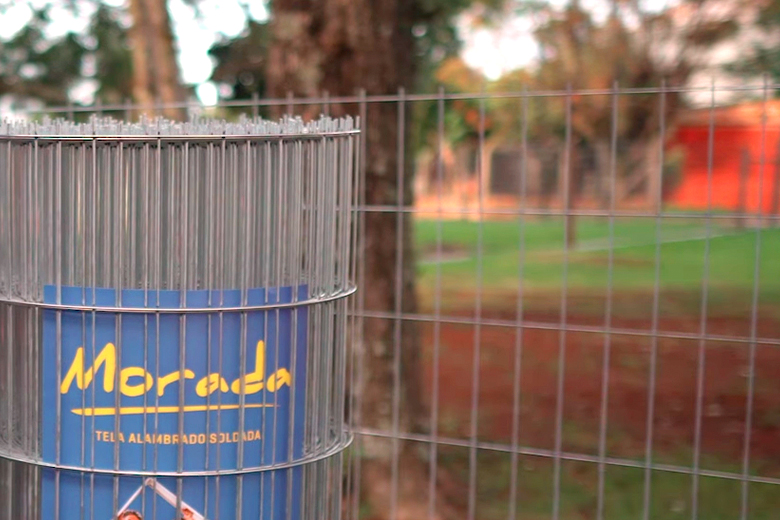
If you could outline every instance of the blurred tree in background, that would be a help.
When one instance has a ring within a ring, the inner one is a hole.
[[[601,23],[595,20],[592,13],[575,0],[561,9],[550,6],[536,12],[537,20],[535,35],[540,48],[540,61],[534,69],[510,74],[492,84],[495,90],[519,90],[523,88],[563,93],[570,89],[584,92],[571,97],[572,147],[570,151],[570,189],[581,186],[583,173],[587,170],[595,192],[606,206],[611,191],[610,180],[613,124],[616,138],[616,194],[617,199],[644,193],[653,209],[660,203],[661,158],[660,97],[651,92],[663,84],[674,87],[685,86],[694,73],[702,67],[702,56],[705,50],[731,37],[737,29],[732,17],[745,4],[745,0],[734,0],[726,10],[720,0],[680,0],[674,9],[658,12],[644,10],[641,3],[612,1],[610,14]],[[556,141],[562,145],[566,126],[565,98],[535,99],[529,103],[527,118],[529,138],[545,142]],[[494,100],[493,110],[499,117],[496,133],[511,142],[519,139],[521,111],[516,100]],[[668,136],[685,101],[680,93],[672,91],[664,95],[664,116]],[[623,89],[650,89],[648,94],[627,94],[614,99],[609,91],[616,87]],[[591,166],[585,167],[584,160],[590,160]],[[598,90],[605,94],[587,94]]]
[[[0,42],[0,95],[10,95],[17,103],[40,102],[47,106],[65,106],[74,100],[73,91],[85,82],[94,85],[96,99],[103,103],[116,104],[132,100],[145,106],[157,102],[172,103],[185,101],[175,56],[169,20],[164,0],[132,0],[129,10],[108,5],[96,0],[81,2],[65,2],[27,3],[32,14],[29,22],[9,39]],[[64,11],[72,16],[90,19],[83,31],[67,31],[64,35],[52,37],[49,30],[56,16],[61,16]],[[134,10],[139,13],[140,22],[133,24],[129,15]],[[183,113],[168,111],[168,116],[180,118]],[[9,6],[1,5],[0,14]]]
[[[148,108],[155,103],[172,104],[186,101],[186,92],[181,83],[171,26],[165,0],[131,0],[127,9],[111,6],[96,0],[86,0],[82,2],[65,2],[27,3],[32,15],[30,21],[9,39],[0,42],[0,95],[11,95],[19,104],[37,100],[47,106],[65,106],[73,100],[73,90],[86,82],[94,85],[96,98],[102,103],[117,104],[131,100]],[[52,37],[49,30],[55,16],[68,12],[71,16],[89,19],[84,31],[68,31],[62,36]],[[185,116],[182,109],[169,108],[163,111],[169,117],[180,119]]]
[[[122,20],[122,13],[118,10],[100,3],[88,29],[88,33],[91,37],[93,42],[94,76],[98,82],[96,97],[106,104],[119,104],[133,99],[133,64],[128,39],[128,30],[129,20]]]
[[[780,79],[780,0],[764,0],[756,21],[756,26],[764,32],[756,38],[752,55],[741,56],[739,60],[729,65],[729,69],[739,74],[766,74],[775,85]],[[778,91],[774,90],[774,95],[778,96]]]
[[[89,50],[84,38],[71,32],[53,41],[48,40],[45,30],[50,22],[48,5],[34,10],[28,24],[6,41],[0,41],[0,96],[7,95],[22,99],[36,99],[46,104],[63,106],[69,102],[69,91],[83,76],[82,63]]]
[[[186,101],[185,92],[181,84],[180,73],[175,51],[173,33],[166,0],[128,0],[132,19],[127,35],[132,56],[132,83],[133,101],[145,107],[151,107],[156,101],[166,105],[162,112],[165,117],[179,120],[184,119],[186,112],[182,107],[171,106]]]

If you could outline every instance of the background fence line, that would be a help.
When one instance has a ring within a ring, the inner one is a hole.
[[[363,254],[373,238],[365,235],[367,217],[393,219],[396,256],[388,259],[395,306],[370,309],[364,257],[354,257],[352,269],[359,285],[351,310],[353,346],[348,369],[351,389],[376,383],[364,365],[363,331],[384,322],[393,327],[393,379],[382,400],[372,404],[392,409],[391,424],[367,424],[359,392],[350,393],[348,421],[358,440],[348,459],[344,519],[371,518],[363,508],[364,453],[378,446],[390,455],[387,475],[393,518],[405,518],[404,485],[412,471],[399,461],[402,447],[414,443],[428,474],[418,490],[430,518],[607,518],[772,518],[780,504],[780,446],[777,442],[780,425],[780,292],[778,216],[762,209],[773,196],[774,162],[767,152],[777,148],[767,135],[775,127],[768,110],[780,84],[754,86],[493,92],[335,96],[229,101],[196,109],[201,114],[220,114],[220,109],[242,109],[254,116],[264,107],[283,107],[291,114],[308,107],[361,117],[360,176],[354,202],[359,225],[354,244]],[[760,96],[755,125],[761,152],[750,160],[757,168],[757,205],[746,204],[747,192],[738,194],[738,207],[718,207],[714,199],[721,153],[733,153],[745,165],[744,151],[716,143],[725,126],[715,122],[717,92],[738,92]],[[704,168],[700,208],[676,208],[664,196],[666,144],[678,128],[679,112],[667,113],[667,96],[711,91],[711,104],[703,108]],[[365,171],[371,139],[372,107],[395,104],[399,136],[395,179],[397,204],[367,204]],[[456,102],[476,102],[472,135],[474,192],[449,196],[445,184],[444,150],[450,138],[445,118]],[[519,194],[500,203],[487,187],[487,121],[506,113],[509,105],[486,106],[497,101],[517,101],[506,138],[521,150],[514,174]],[[560,199],[544,208],[527,196],[529,134],[549,130],[564,150]],[[576,174],[573,141],[606,142],[605,163],[596,168],[607,198],[587,207],[568,190]],[[410,426],[400,420],[409,407],[401,388],[412,369],[402,363],[402,333],[416,326],[420,338],[421,416]],[[654,127],[635,148],[638,160],[620,146],[619,132],[624,132],[624,99],[646,95],[656,108],[648,111]],[[419,148],[433,155],[429,206],[405,198],[404,176]],[[588,99],[609,97],[609,115],[595,137],[582,134],[579,120]],[[27,114],[131,113],[193,103],[148,106],[130,104],[34,110]],[[627,206],[617,189],[622,177],[641,167],[649,172],[636,206]],[[425,105],[432,111],[425,140],[414,141],[415,108]],[[419,308],[407,313],[401,301],[404,284],[415,284]],[[531,120],[534,102],[558,119]],[[405,249],[403,233],[414,230],[413,249]],[[402,266],[415,257],[415,271],[410,274]],[[596,250],[581,246],[589,241],[602,245]]]

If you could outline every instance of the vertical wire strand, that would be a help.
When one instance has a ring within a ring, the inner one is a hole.
[[[264,170],[261,182],[264,202],[260,205],[261,211],[261,235],[265,244],[272,244],[261,252],[261,286],[265,290],[264,299],[265,303],[271,303],[271,287],[273,283],[272,276],[272,255],[277,245],[273,241],[273,224],[271,216],[273,211],[272,203],[274,199],[273,180],[272,176],[275,145],[266,142],[263,146],[263,158]],[[262,321],[263,325],[263,337],[268,339],[270,321],[272,313],[266,312]],[[262,476],[259,491],[261,499],[261,504],[265,502],[268,479]],[[264,435],[261,441],[261,454],[265,454],[268,439]],[[273,444],[275,440],[272,435],[270,442],[272,454],[274,449]],[[277,348],[273,348],[277,354]],[[265,428],[265,416],[263,420]]]
[[[359,102],[358,106],[361,129],[358,170],[357,177],[358,181],[356,214],[357,222],[357,249],[354,254],[358,257],[357,264],[357,279],[358,291],[355,297],[357,301],[358,323],[357,339],[353,348],[357,348],[356,359],[357,368],[356,373],[356,381],[357,395],[355,401],[355,423],[359,429],[362,424],[362,409],[363,403],[361,399],[363,385],[365,384],[364,342],[365,316],[365,258],[366,236],[365,215],[366,193],[366,179],[367,144],[369,127],[367,111],[366,90],[362,88],[359,93]],[[357,454],[355,458],[354,485],[352,509],[354,519],[359,518],[362,480],[362,461],[361,457],[362,445],[362,437],[358,436],[355,442],[355,450]]]
[[[32,288],[30,292],[39,298],[43,297],[43,288],[42,279],[45,275],[50,280],[50,274],[47,263],[44,259],[46,255],[46,217],[43,208],[46,203],[46,182],[41,177],[41,163],[45,163],[44,151],[39,145],[38,141],[34,141],[34,158],[32,182],[32,212],[41,218],[41,227],[36,229],[35,223],[31,221],[31,230],[33,247],[32,258],[33,271],[31,275]],[[25,421],[27,429],[27,440],[26,453],[39,454],[38,443],[39,434],[37,426],[39,414],[38,404],[40,399],[39,391],[34,382],[40,372],[39,355],[40,336],[38,325],[41,313],[39,308],[28,309],[28,321],[27,326],[30,331],[30,343],[28,347],[30,355],[26,377],[27,400],[25,407],[27,414]],[[34,491],[37,487],[35,481],[38,474],[37,468],[28,468],[24,514],[29,517],[35,517]]]
[[[155,259],[154,280],[155,300],[159,306],[161,299],[161,289],[164,278],[164,268],[162,264],[162,257],[163,245],[166,238],[163,231],[163,203],[165,196],[163,188],[162,153],[162,140],[158,137],[153,148],[154,153],[150,160],[154,162],[155,192],[155,227],[155,240],[153,244],[154,248],[152,255]],[[155,360],[159,361],[161,348],[160,344],[161,316],[156,313],[154,323],[154,331],[155,343],[154,348]],[[155,443],[153,449],[153,471],[157,473],[159,465],[159,453],[158,444]],[[159,435],[159,417],[155,413],[153,422],[154,436]],[[156,499],[152,504],[152,516],[156,518],[158,508]],[[158,381],[160,376],[160,367],[158,362],[155,367],[155,373]],[[159,406],[159,392],[155,392],[155,406]]]
[[[481,337],[483,278],[484,244],[484,181],[485,177],[484,168],[485,138],[485,97],[479,97],[479,116],[478,129],[479,135],[476,170],[477,174],[478,208],[475,306],[474,317],[475,321],[474,330],[472,368],[469,449],[469,479],[468,520],[475,520],[477,506],[477,491],[478,483],[477,479],[478,451],[478,414],[480,385]]]
[[[766,136],[768,93],[768,77],[764,76],[764,83],[761,120],[761,160],[758,183],[759,203],[757,210],[757,221],[755,229],[755,238],[756,242],[754,264],[750,326],[750,335],[747,386],[745,410],[745,421],[742,454],[742,459],[740,495],[740,520],[746,520],[749,516],[749,497],[750,455],[755,392],[755,377],[757,346],[757,335],[760,298],[761,248],[761,236],[763,208],[762,202]]]
[[[291,260],[292,264],[297,267],[292,273],[291,282],[293,293],[293,301],[298,301],[301,283],[302,267],[301,256],[302,234],[302,212],[303,205],[302,182],[303,154],[304,150],[303,143],[295,143],[295,151],[292,169],[291,193],[289,195],[291,206],[295,208],[291,224],[295,238],[292,245]],[[292,461],[298,455],[295,434],[297,426],[296,413],[296,401],[301,397],[298,390],[297,378],[299,363],[303,363],[303,360],[298,358],[298,346],[302,338],[298,334],[299,321],[302,317],[298,310],[294,310],[291,317],[292,326],[291,355],[291,372],[295,379],[290,391],[290,408],[288,430],[292,436],[288,447],[287,460]],[[297,470],[293,469],[287,471],[287,519],[292,520],[293,498],[293,479]],[[298,206],[294,202],[298,200]]]
[[[98,250],[97,243],[98,199],[98,186],[97,159],[96,155],[97,143],[93,140],[90,146],[83,146],[84,172],[84,217],[85,234],[88,221],[89,233],[84,243],[84,280],[88,283],[82,289],[84,295],[83,299],[93,305],[97,305],[97,290],[98,285],[97,270],[97,258]],[[93,359],[97,358],[96,330],[97,312],[91,311],[88,316],[83,317],[85,338],[89,330]],[[90,520],[93,520],[95,499],[95,472],[89,472],[89,490]],[[96,465],[95,448],[95,442],[90,442],[90,468],[94,469]],[[90,163],[87,157],[87,150],[91,150],[91,183],[87,179],[87,168]],[[96,402],[96,388],[93,384],[91,391],[91,405],[94,406]],[[81,430],[82,444],[85,444],[86,428]],[[117,352],[119,359],[121,359],[121,352]],[[89,265],[87,265],[87,257],[89,257]],[[93,121],[93,135],[95,130]],[[88,210],[91,214],[87,218]],[[89,325],[85,324],[89,319]],[[116,394],[115,399],[120,398]]]
[[[252,101],[251,105],[252,117],[256,119],[257,118],[259,117],[259,95],[257,92],[253,92],[251,97]]]
[[[701,293],[699,333],[700,337],[697,350],[697,365],[693,462],[691,496],[691,516],[693,520],[698,519],[699,503],[699,475],[701,459],[701,444],[703,407],[706,366],[706,340],[708,309],[710,274],[710,259],[712,226],[713,168],[713,157],[715,124],[714,120],[715,102],[715,88],[713,79],[711,94],[708,126],[707,155],[707,214],[705,222],[705,237]]]
[[[168,139],[165,132],[185,132],[157,119],[157,137],[139,146],[103,138],[98,131],[106,120],[91,120],[92,137],[67,144],[69,160],[58,160],[57,169],[67,165],[67,174],[54,176],[54,158],[61,155],[52,153],[51,172],[40,170],[41,163],[50,159],[37,143],[21,146],[17,166],[25,172],[17,177],[10,168],[11,193],[18,193],[8,225],[12,243],[25,245],[22,252],[11,250],[6,267],[22,266],[18,288],[10,288],[27,296],[48,280],[56,281],[57,299],[61,304],[63,286],[72,285],[81,292],[80,302],[92,308],[80,311],[81,346],[91,354],[92,372],[77,383],[81,390],[82,410],[79,429],[81,448],[66,454],[77,458],[82,471],[66,475],[79,488],[77,494],[58,482],[56,492],[68,493],[69,514],[78,514],[83,519],[100,517],[101,493],[106,481],[114,492],[106,498],[116,511],[125,482],[142,480],[138,492],[123,507],[128,507],[154,481],[110,473],[104,477],[91,470],[125,471],[132,457],[126,458],[121,436],[127,424],[118,412],[125,400],[116,392],[106,399],[114,399],[113,429],[98,432],[98,440],[93,439],[97,403],[102,397],[95,394],[96,385],[86,381],[99,369],[98,342],[103,343],[103,318],[108,316],[115,338],[115,358],[121,365],[133,353],[123,344],[125,328],[132,321],[117,310],[100,308],[110,299],[116,309],[126,306],[124,289],[142,289],[146,308],[166,305],[161,297],[177,291],[180,307],[187,307],[191,289],[207,286],[210,307],[213,287],[219,289],[220,308],[224,307],[226,290],[249,290],[255,272],[249,247],[255,223],[242,220],[252,202],[252,173],[242,176],[240,166],[250,164],[251,146],[247,141],[245,151],[222,139],[219,157],[204,153],[186,140]],[[322,159],[317,166],[316,213],[316,248],[309,252],[316,298],[345,289],[351,272],[347,263],[351,244],[358,238],[350,235],[351,180],[339,176],[352,173],[352,141],[331,136],[321,140]],[[186,366],[191,338],[187,313],[152,312],[148,316],[155,321],[153,334],[145,314],[138,319],[144,330],[141,367],[133,367],[140,375],[113,369],[103,377],[113,379],[114,389],[155,387],[153,408],[159,410],[159,396],[164,385],[178,380],[177,427],[179,440],[185,433],[183,389],[186,381],[194,378]],[[340,398],[345,388],[346,356],[342,349],[345,341],[346,305],[342,303],[313,304],[312,314],[319,314],[312,338],[325,339],[336,347],[320,357],[323,369],[314,397],[324,415],[317,416],[317,435],[327,448],[344,434],[340,421],[345,404]],[[276,193],[263,193],[277,220],[264,236],[273,251],[269,261],[260,263],[271,266],[272,278],[267,279],[276,289],[276,300],[295,272],[288,272],[287,259],[294,244],[286,242],[294,217],[286,221],[288,209],[283,202],[292,190],[286,145],[278,146],[281,158],[266,171]],[[154,445],[151,468],[147,467],[146,445],[138,462],[146,472],[171,471],[178,490],[175,508],[180,515],[186,499],[185,469],[200,462],[184,458],[188,448],[177,441],[175,462]],[[164,351],[168,346],[160,337],[173,321],[178,327],[178,373],[155,386],[150,381],[160,380],[160,360],[165,361]],[[332,516],[338,514],[339,496],[324,495],[341,476],[341,454],[310,467],[328,479],[328,490],[318,482],[318,497],[324,497]],[[36,405],[29,394],[21,397],[30,406],[19,414],[21,449],[32,450],[36,441],[30,433]],[[9,484],[9,493],[29,496],[27,502],[15,499],[8,514],[29,516],[34,496],[31,489]],[[21,338],[19,352],[36,353],[37,338],[9,328],[17,316],[10,316],[7,335]],[[144,400],[143,431],[153,419],[155,432],[169,427],[146,408],[153,397],[142,392],[134,396]],[[23,386],[31,381],[33,364],[9,363],[22,370],[11,375]],[[209,242],[209,228],[223,245],[218,261],[206,268],[215,241]],[[204,172],[217,162],[222,165],[215,191],[207,188],[213,180]],[[281,311],[276,311],[276,364],[282,363],[279,341]],[[230,324],[218,308],[215,313],[220,319],[220,344]],[[238,480],[236,511],[242,513],[241,476],[229,478]],[[30,313],[22,312],[20,327],[40,313],[34,307]],[[142,499],[141,510],[154,518],[157,514],[157,500],[153,500],[152,512],[144,511],[147,501]],[[271,505],[278,496],[272,489],[277,475],[271,469]],[[338,131],[343,125],[323,124],[323,131]],[[200,207],[208,208],[214,219],[199,216]],[[57,359],[57,380],[62,383],[61,359]],[[62,348],[60,312],[56,339]],[[142,383],[127,385],[129,377],[142,377]],[[20,464],[22,478],[34,477]],[[68,188],[64,197],[57,194],[62,183]],[[275,438],[272,466],[278,462]],[[38,225],[32,215],[46,213]],[[219,517],[219,499],[213,517]],[[238,470],[245,463],[239,454]],[[277,393],[273,402],[283,405]],[[207,156],[210,165],[199,164]],[[56,255],[64,256],[57,267]],[[59,415],[63,401],[57,401]],[[113,450],[113,457],[101,458]],[[3,433],[12,428],[3,424]],[[239,451],[245,438],[240,436]]]
[[[436,269],[434,295],[434,318],[431,405],[430,426],[431,438],[429,458],[428,507],[428,519],[432,520],[436,519],[436,484],[438,472],[438,437],[440,369],[441,335],[442,260],[443,226],[443,154],[445,142],[444,113],[445,108],[444,87],[440,85],[436,104],[437,122],[437,144],[436,169],[437,203],[438,209],[436,227]]]
[[[553,477],[553,492],[552,515],[553,520],[558,520],[560,513],[561,489],[561,463],[565,375],[568,283],[568,271],[570,231],[568,223],[564,225],[562,272],[560,311],[557,377],[556,402],[555,438]],[[563,189],[566,212],[565,219],[569,221],[571,210],[571,182],[572,166],[571,162],[572,144],[572,97],[571,84],[567,88],[565,112],[566,121],[565,130],[565,143],[563,172],[564,184]]]
[[[118,308],[123,305],[122,290],[124,286],[121,274],[124,266],[124,254],[117,255],[114,262],[109,263],[110,253],[109,247],[115,251],[123,251],[124,246],[122,225],[121,219],[114,216],[106,209],[101,220],[110,221],[112,243],[105,239],[102,255],[102,259],[105,269],[113,268],[108,281],[109,286],[114,287],[114,303]],[[121,194],[122,180],[122,169],[110,164],[111,154],[111,146],[105,146],[100,149],[106,157],[108,165],[103,165],[102,172],[111,171],[115,172],[115,176],[102,175],[106,191],[101,198],[105,201],[112,200],[115,208],[120,208],[117,212],[121,216],[124,199]],[[122,313],[116,315],[114,326],[118,360],[122,365],[123,331]],[[121,468],[119,435],[121,428],[121,419],[118,415],[115,419],[114,432],[114,468]],[[117,511],[119,499],[119,478],[114,476],[114,499],[113,510]],[[119,392],[117,392],[116,397],[115,408],[120,409]],[[120,387],[119,373],[116,376],[115,389]],[[118,160],[121,160],[121,155],[117,152]]]
[[[215,280],[215,271],[211,266],[215,265],[217,219],[218,211],[216,193],[217,180],[216,167],[217,162],[215,143],[209,142],[206,146],[205,152],[204,181],[204,197],[207,214],[205,222],[205,231],[204,288],[207,292],[207,307],[214,307],[214,302],[216,285]],[[213,334],[216,328],[214,314],[209,314],[206,326],[207,343],[206,341],[207,372],[211,374],[214,370],[214,362],[213,358],[214,344]],[[214,464],[211,443],[206,443],[204,467],[211,469]],[[205,433],[210,439],[214,427],[211,413],[206,413]],[[210,480],[205,480],[204,485],[204,494],[206,498],[203,508],[208,512],[210,495],[209,490]],[[215,516],[219,516],[219,502],[215,495],[214,507],[217,512]],[[209,392],[206,403],[210,409],[214,402]],[[212,481],[217,489],[219,480],[217,476]]]
[[[179,212],[179,223],[182,243],[179,252],[181,266],[179,275],[180,307],[184,308],[188,306],[188,299],[189,247],[188,240],[192,235],[190,227],[189,206],[190,191],[188,169],[188,144],[186,140],[181,146],[172,146],[170,150],[173,156],[179,155],[178,168],[171,171],[172,175],[180,177],[179,186],[180,191]],[[187,315],[183,314],[178,317],[179,332],[180,336],[178,352],[178,396],[179,410],[177,414],[177,430],[179,439],[183,438],[185,423],[184,412],[187,351]],[[182,516],[182,510],[183,480],[179,477],[176,482],[177,490],[176,507],[176,516]],[[178,473],[184,473],[184,444],[180,442],[177,448],[176,467]]]
[[[1,221],[0,225],[3,238],[3,242],[7,246],[2,248],[4,279],[4,296],[8,298],[13,296],[13,281],[12,258],[14,219],[12,203],[12,191],[13,179],[11,175],[13,151],[10,140],[4,148],[6,152],[4,164],[4,170],[0,176],[4,188],[1,196],[4,202],[0,208]],[[11,349],[5,349],[0,352],[6,364],[0,368],[5,390],[0,398],[4,401],[4,408],[7,414],[3,419],[4,441],[10,445],[12,441],[13,422],[12,407],[12,388]],[[13,462],[3,460],[0,467],[5,475],[5,482],[1,484],[5,496],[12,497],[14,492],[13,486],[15,466]],[[5,326],[2,332],[2,340],[8,345],[12,345],[11,327],[12,309],[11,305],[1,305],[0,310],[4,316],[0,319]],[[13,518],[12,500],[8,499],[0,507],[0,511],[4,511],[3,517],[9,520]],[[55,475],[55,483],[59,478],[58,471]],[[55,495],[55,504],[59,496]]]
[[[643,520],[649,520],[651,511],[652,490],[653,442],[655,411],[657,361],[658,357],[658,334],[660,307],[660,289],[662,232],[662,202],[663,184],[664,144],[666,137],[666,84],[664,80],[661,86],[661,90],[659,98],[659,173],[658,191],[656,195],[655,240],[653,297],[651,323],[651,337],[650,356],[648,372],[648,387],[644,463],[643,496]]]
[[[350,297],[349,308],[350,319],[349,330],[350,334],[349,353],[348,396],[349,400],[348,407],[347,435],[353,435],[357,427],[356,419],[358,386],[357,375],[357,366],[359,343],[358,329],[360,320],[357,294]],[[350,202],[351,250],[349,277],[353,280],[357,280],[359,253],[358,248],[359,226],[359,196],[361,187],[359,173],[361,157],[360,137],[356,137],[357,143],[352,143],[355,150],[355,156],[351,159],[353,169],[352,180],[354,188]],[[355,480],[359,454],[354,443],[348,454],[347,467],[345,505],[347,520],[357,520],[352,504],[357,484]],[[363,120],[358,117],[358,126],[363,125]]]
[[[227,220],[227,195],[228,191],[226,178],[227,174],[227,145],[226,140],[222,139],[219,144],[219,150],[217,154],[217,189],[218,201],[214,213],[216,218],[215,227],[217,231],[218,243],[217,255],[219,256],[214,274],[214,281],[217,291],[217,304],[220,308],[224,307],[226,287],[225,274],[226,269],[223,255],[226,250],[227,244],[226,238],[228,225]],[[223,373],[224,367],[224,356],[223,352],[224,340],[224,323],[225,315],[220,311],[216,317],[217,341],[217,369],[219,374]],[[223,401],[221,391],[217,396],[216,430],[221,433],[223,426],[221,409]],[[219,475],[215,479],[215,501],[217,505],[221,504],[222,481]],[[221,443],[217,443],[215,457],[216,467],[221,469],[223,465]],[[218,505],[217,511],[221,510]]]
[[[613,281],[615,237],[616,181],[617,158],[618,114],[619,109],[618,96],[618,84],[615,80],[611,97],[610,176],[609,216],[608,221],[608,250],[607,279],[604,326],[607,331],[612,330]],[[602,372],[598,455],[599,459],[598,468],[597,520],[604,520],[604,502],[606,466],[605,461],[608,418],[610,366],[612,339],[610,332],[605,332],[602,355]]]
[[[305,199],[308,208],[307,223],[309,230],[306,239],[306,254],[304,270],[310,285],[308,295],[316,294],[317,288],[314,280],[315,266],[315,253],[316,243],[315,238],[318,234],[315,224],[317,217],[316,211],[317,205],[316,195],[320,190],[318,180],[314,173],[318,164],[319,152],[314,143],[311,143],[309,148],[310,160],[307,170],[308,182],[308,187]],[[316,431],[316,424],[314,424],[314,415],[316,411],[317,403],[315,399],[306,415],[307,439],[307,446],[311,446],[315,443]],[[306,392],[307,398],[317,391],[316,379],[313,377],[306,380]],[[311,485],[306,488],[306,504],[315,504],[315,495]],[[308,354],[307,366],[316,366],[318,352],[316,350]],[[317,332],[315,328],[317,316],[315,315],[310,329],[315,336]],[[307,519],[312,516],[307,510]]]
[[[56,293],[55,300],[56,304],[62,304],[63,265],[66,261],[62,258],[63,252],[63,184],[62,167],[63,161],[62,142],[56,143],[57,151],[57,160],[55,172],[55,188],[56,192],[55,201],[55,260],[56,264],[55,275],[55,289]],[[62,311],[56,311],[55,352],[55,363],[57,388],[61,387],[62,369],[61,349],[59,347],[62,343]],[[59,465],[61,461],[61,447],[62,428],[61,424],[62,410],[62,400],[57,397],[55,404],[55,463]],[[56,468],[54,478],[54,498],[55,520],[59,520],[59,499],[61,475],[60,470]]]
[[[285,154],[286,144],[283,140],[278,143],[278,178],[275,188],[276,208],[275,206],[276,236],[274,263],[273,283],[276,293],[274,298],[278,304],[282,295],[283,281],[283,270],[282,263],[286,251],[285,243],[289,238],[285,232],[286,220],[282,213],[286,181],[289,175]],[[271,466],[275,466],[278,462],[277,457],[277,449],[278,443],[283,442],[277,434],[279,423],[279,416],[275,412],[272,416],[272,444]],[[281,350],[279,334],[281,322],[279,309],[273,312],[277,334],[274,342],[275,354],[275,360],[274,373],[276,374],[279,368]],[[277,472],[270,473],[271,487],[270,510],[274,511],[274,503],[276,495]],[[274,409],[277,410],[279,406],[279,393],[274,391]]]
[[[523,325],[525,297],[524,284],[526,253],[526,239],[525,212],[527,205],[528,149],[528,121],[529,99],[525,94],[521,99],[521,144],[522,156],[520,168],[520,198],[518,222],[519,234],[518,259],[518,292],[516,308],[516,320],[517,324],[515,333],[512,404],[512,431],[511,435],[512,451],[510,458],[510,486],[508,520],[516,520],[518,505],[518,482],[519,446],[521,402],[522,364],[525,329]],[[523,86],[523,93],[527,94],[527,87]]]
[[[392,434],[391,497],[390,516],[391,520],[398,520],[400,437],[400,427],[401,372],[402,368],[401,352],[403,303],[402,296],[404,271],[403,266],[404,257],[403,246],[404,220],[405,216],[402,210],[404,202],[405,148],[405,132],[406,126],[405,113],[406,109],[405,92],[404,88],[399,88],[397,107],[397,175],[396,182],[397,205],[396,226],[394,298],[393,363],[392,427]]]
[[[151,247],[154,243],[151,238],[154,219],[153,212],[156,206],[151,190],[152,176],[150,168],[150,161],[151,153],[149,143],[144,143],[141,148],[129,149],[132,156],[130,172],[136,172],[140,177],[142,188],[138,191],[141,198],[140,205],[143,217],[143,235],[141,248],[143,252],[141,262],[141,272],[140,279],[143,290],[143,300],[144,306],[150,306],[150,288],[152,284],[152,266]],[[150,371],[148,366],[150,347],[150,317],[146,314],[143,318],[143,351],[148,354],[144,356],[145,371]],[[143,463],[141,467],[146,471],[150,469],[148,465],[148,449],[144,441],[141,454]],[[149,430],[149,419],[144,415],[142,432],[145,440]],[[146,516],[146,500],[141,503],[141,514]],[[144,395],[144,407],[149,405],[148,393]],[[145,485],[142,478],[140,485]]]

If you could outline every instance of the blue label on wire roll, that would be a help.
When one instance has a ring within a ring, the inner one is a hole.
[[[42,484],[42,518],[46,520],[174,520],[178,509],[185,520],[272,518],[298,520],[302,495],[302,467],[242,473],[253,468],[296,462],[303,457],[305,411],[307,306],[272,310],[179,314],[153,314],[45,310],[43,330],[43,382],[42,445],[44,462],[84,470],[80,471],[45,469]],[[294,288],[249,290],[244,303],[240,291],[161,291],[123,290],[119,301],[115,290],[62,287],[58,299],[56,287],[45,287],[44,302],[102,307],[167,308],[233,307],[293,302]],[[153,475],[159,472],[202,473],[182,478]],[[306,287],[300,287],[296,299],[306,300]],[[240,473],[209,477],[208,472],[219,471]],[[129,474],[93,473],[92,468]]]

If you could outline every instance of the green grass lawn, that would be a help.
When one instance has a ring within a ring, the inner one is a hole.
[[[420,286],[432,286],[440,269],[442,287],[467,291],[477,286],[481,251],[481,281],[484,288],[516,289],[521,270],[525,288],[533,289],[560,289],[564,276],[564,260],[568,254],[566,274],[567,286],[572,289],[598,289],[607,287],[609,267],[609,246],[614,244],[613,275],[613,290],[651,290],[656,280],[656,238],[661,240],[659,282],[664,289],[701,290],[706,268],[710,288],[751,291],[754,283],[757,234],[754,230],[740,231],[719,225],[719,221],[713,220],[709,230],[710,241],[705,240],[708,232],[704,222],[667,218],[657,230],[655,219],[615,218],[612,231],[607,218],[581,218],[577,220],[577,245],[564,252],[564,223],[562,217],[544,220],[529,220],[521,224],[517,222],[487,222],[418,220],[415,224]],[[762,229],[760,236],[760,288],[762,297],[780,298],[780,277],[777,273],[780,256],[780,229]],[[444,252],[441,263],[437,261],[439,242]],[[709,255],[704,254],[709,242]]]
[[[540,519],[549,518],[553,507],[553,489],[554,483],[553,460],[540,457],[519,456],[517,464],[516,518]],[[477,518],[506,518],[509,508],[511,459],[509,454],[484,451],[477,455]],[[562,461],[560,483],[560,519],[596,518],[598,507],[598,464],[585,462]],[[603,513],[605,518],[625,519],[642,518],[644,509],[645,473],[641,468],[606,466],[604,476]],[[692,475],[653,470],[650,482],[649,519],[670,520],[691,518],[693,504]],[[739,518],[742,497],[740,481],[700,476],[698,496],[698,518],[716,520]],[[775,485],[751,483],[749,487],[748,502],[749,517],[758,520],[776,518],[780,499]],[[468,475],[468,449],[442,446],[439,459],[442,465],[466,482]],[[452,498],[461,501],[460,506],[467,507],[467,495]],[[738,474],[739,468],[730,468]]]

